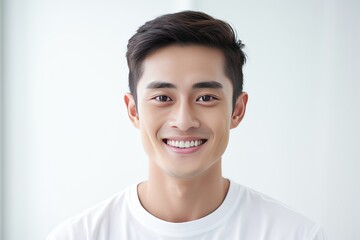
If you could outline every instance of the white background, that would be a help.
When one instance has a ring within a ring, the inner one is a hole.
[[[251,0],[148,1],[82,0],[2,0],[3,6],[1,18],[3,23],[2,100],[3,144],[2,149],[1,180],[2,240],[44,239],[49,231],[62,221],[114,194],[128,185],[145,179],[147,174],[147,159],[142,149],[138,132],[128,120],[123,101],[123,95],[127,90],[127,67],[125,57],[127,41],[144,22],[162,14],[186,9],[201,10],[232,24],[245,44],[248,61],[245,68],[245,89],[250,97],[246,116],[240,127],[232,131],[230,143],[224,158],[224,176],[276,198],[323,225],[329,240],[360,240],[360,145],[360,103],[359,99],[360,81],[360,2],[348,0],[257,1]]]

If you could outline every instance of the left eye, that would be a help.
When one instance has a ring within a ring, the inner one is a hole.
[[[209,95],[205,95],[200,97],[196,100],[202,102],[206,102],[211,101],[215,99],[215,97]]]

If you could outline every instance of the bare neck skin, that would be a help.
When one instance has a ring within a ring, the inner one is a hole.
[[[190,179],[181,179],[169,176],[165,174],[150,162],[149,177],[148,181],[141,183],[138,187],[138,193],[141,204],[149,213],[156,217],[165,221],[177,223],[191,221],[207,216],[218,208],[224,200],[229,188],[229,181],[221,176],[221,161],[218,161],[205,172],[199,176],[194,177]]]

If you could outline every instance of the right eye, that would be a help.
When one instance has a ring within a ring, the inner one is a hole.
[[[160,102],[167,102],[172,101],[171,98],[165,95],[159,95],[161,96],[156,96],[154,99]]]

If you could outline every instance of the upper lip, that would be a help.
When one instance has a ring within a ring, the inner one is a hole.
[[[178,136],[174,137],[166,137],[161,139],[166,140],[182,141],[190,141],[201,140],[205,140],[207,139],[203,137],[191,136]]]

